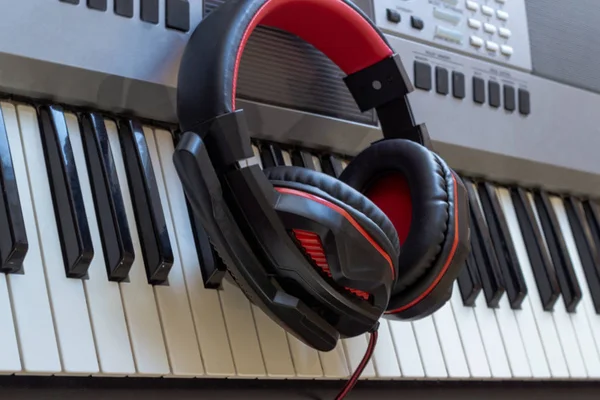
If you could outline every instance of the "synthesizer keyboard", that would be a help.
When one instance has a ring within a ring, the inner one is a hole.
[[[223,271],[201,228],[193,221],[171,159],[176,140],[175,87],[178,60],[191,29],[222,0],[142,0],[124,1],[31,0],[13,2],[0,16],[0,35],[12,38],[0,42],[0,118],[0,355],[0,375],[143,378],[194,378],[333,381],[346,379],[358,365],[368,345],[366,336],[342,340],[335,350],[324,354],[309,348],[272,322],[226,278],[218,290],[204,288],[202,271],[212,268]],[[532,26],[529,13],[541,9],[540,0],[417,1],[357,0],[357,4],[385,30],[387,38],[399,54],[417,90],[410,95],[417,123],[426,122],[436,149],[464,179],[470,192],[472,252],[447,305],[430,317],[414,322],[382,321],[378,346],[361,379],[375,381],[595,381],[600,377],[600,179],[597,91],[543,69],[528,36],[546,50],[552,46],[539,35],[540,25]],[[240,72],[240,102],[248,115],[255,157],[248,162],[262,166],[299,165],[338,176],[355,154],[382,135],[373,113],[360,113],[340,80],[340,72],[312,48],[281,32],[260,29],[249,41]],[[557,7],[557,2],[546,0],[544,7]]]

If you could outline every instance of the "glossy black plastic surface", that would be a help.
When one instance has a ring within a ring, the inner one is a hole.
[[[62,109],[57,106],[43,106],[38,109],[40,130],[52,196],[58,231],[60,239],[66,275],[71,278],[85,278],[94,253],[88,223],[72,149],[64,116]]]
[[[546,192],[540,191],[534,192],[534,201],[549,251],[554,267],[558,283],[567,312],[575,312],[582,296],[580,284],[577,279],[570,256],[567,249],[555,211]]]
[[[304,167],[312,170],[316,170],[311,154],[306,151],[298,149],[291,150],[292,165],[295,166]]]
[[[326,154],[321,157],[321,163],[323,172],[327,174],[336,178],[339,178],[344,168],[340,158],[334,155],[330,154]]]
[[[28,250],[28,242],[24,224],[22,210],[13,165],[7,134],[1,109],[0,110],[0,273],[23,273],[23,261]]]
[[[482,289],[482,284],[478,272],[476,262],[473,256],[473,252],[471,251],[468,256],[465,266],[462,268],[457,280],[460,293],[464,305],[468,307],[474,307],[477,296],[479,295]]]
[[[83,145],[96,212],[108,277],[112,281],[123,281],[127,278],[134,260],[134,253],[133,246],[115,165],[103,117],[95,113],[86,113],[81,115],[79,119],[80,123]]]
[[[478,190],[481,203],[489,228],[489,233],[498,264],[501,272],[511,308],[519,310],[528,290],[514,246],[504,213],[496,193],[495,186],[487,182],[479,185]]]
[[[174,261],[173,253],[160,199],[154,171],[150,157],[142,125],[137,120],[120,121],[119,127],[120,139],[129,185],[144,262],[148,281],[152,284],[165,284]]]
[[[513,204],[527,251],[532,271],[535,279],[543,309],[547,311],[553,310],[555,304],[560,294],[560,290],[554,269],[544,242],[530,202],[527,193],[521,188],[511,188],[510,191]]]

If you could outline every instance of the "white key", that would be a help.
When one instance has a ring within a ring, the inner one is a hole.
[[[448,376],[454,378],[470,376],[469,370],[456,324],[450,302],[448,302],[432,315],[446,365]]]
[[[497,378],[508,378],[512,377],[511,371],[498,325],[494,310],[488,308],[484,296],[479,295],[475,301],[475,305],[474,309],[477,322],[485,350],[492,377]]]
[[[166,343],[168,355],[172,371],[175,376],[200,376],[204,374],[198,342],[196,335],[180,259],[179,255],[168,203],[161,166],[152,129],[148,127],[143,127],[144,132],[152,165],[169,238],[173,251],[174,262],[168,276],[168,285],[155,285],[154,287],[162,328]]]
[[[532,376],[532,374],[526,352],[525,346],[522,340],[521,333],[515,314],[510,307],[507,295],[504,295],[499,302],[499,307],[494,310],[499,329],[503,339],[504,347],[511,369],[513,377],[518,378],[527,378]]]
[[[14,169],[28,242],[28,251],[23,264],[26,275],[9,274],[6,278],[10,294],[16,331],[18,339],[23,373],[48,374],[61,372],[61,365],[43,267],[43,262],[40,250],[38,234],[29,185],[29,181],[22,146],[19,123],[15,107],[9,103],[2,102],[1,106],[13,162]]]
[[[419,352],[418,345],[415,336],[412,323],[403,321],[399,321],[389,320],[388,323],[393,341],[402,375],[404,378],[416,378],[425,377],[425,373]]]
[[[527,253],[509,191],[504,188],[498,188],[497,191],[500,203],[504,211],[507,223],[513,242],[517,256],[521,265],[524,277],[528,287],[528,295],[524,301],[529,301],[531,305],[534,317],[547,358],[551,372],[553,377],[568,377],[569,373],[560,343],[556,330],[554,320],[552,314],[543,310]]]
[[[347,378],[350,374],[346,357],[344,352],[342,340],[338,342],[334,350],[327,352],[319,352],[319,357],[323,371],[323,375],[327,378]]]
[[[238,287],[229,282],[227,277],[222,284],[223,290],[219,292],[222,308],[224,315],[237,373],[241,377],[262,377],[266,376],[266,372],[262,357],[261,351],[254,321],[252,316],[250,303],[246,297]]]
[[[113,155],[126,215],[128,221],[135,257],[129,273],[129,282],[123,282],[119,284],[121,290],[128,328],[138,375],[151,376],[170,375],[170,368],[159,318],[154,292],[147,280],[130,192],[117,127],[113,121],[105,120],[105,124],[111,148]]]
[[[109,281],[105,266],[105,262],[93,198],[79,124],[76,116],[69,113],[65,117],[75,160],[94,251],[94,255],[88,271],[88,279],[84,280],[84,288],[86,292],[101,373],[109,375],[127,375],[135,373],[135,367],[118,283]]]
[[[97,373],[99,369],[88,309],[82,281],[78,279],[71,279],[66,277],[51,193],[36,112],[33,107],[19,105],[17,109],[20,123],[22,141],[28,145],[23,146],[28,172],[34,211],[37,218],[39,237],[39,243],[43,257],[46,279],[64,373],[73,374],[82,374]]]
[[[448,375],[447,369],[444,360],[434,324],[431,316],[412,322],[418,346],[426,377],[447,377]]]
[[[559,298],[552,313],[554,318],[556,328],[571,377],[587,377],[585,367],[573,325],[562,298]],[[527,193],[529,202],[532,208],[539,229],[541,233],[543,242],[547,252],[549,253],[543,229],[540,222],[533,196],[531,193]]]
[[[195,325],[206,375],[211,376],[235,376],[235,370],[220,302],[217,291],[204,288],[199,262],[192,230],[184,192],[172,160],[174,149],[172,138],[169,132],[161,130],[156,130],[155,135],[164,178],[167,190],[167,194],[178,248]]]
[[[455,285],[450,302],[460,337],[471,376],[475,378],[484,378],[491,377],[491,374],[484,348],[479,332],[473,308],[464,306],[457,282]]]
[[[314,349],[308,346],[289,333],[287,333],[288,340],[297,376],[300,377],[323,377],[323,372],[321,362],[318,352]]]
[[[394,345],[388,324],[388,320],[384,319],[380,319],[380,325],[378,331],[378,341],[375,347],[373,358],[377,375],[380,378],[384,378],[388,379],[401,377],[401,373]]]
[[[18,346],[10,300],[6,277],[5,274],[0,274],[0,362],[0,374],[17,372],[21,371],[21,364],[19,355]]]
[[[352,338],[342,339],[350,371],[350,374],[354,373],[362,360],[367,350],[369,337],[366,333],[365,334]],[[376,377],[376,373],[373,364],[373,357],[371,357],[364,370],[360,378],[363,379]]]
[[[554,209],[565,243],[568,253],[571,259],[576,277],[580,284],[582,293],[582,298],[575,312],[570,314],[575,327],[575,333],[577,337],[589,377],[600,377],[600,317],[595,313],[595,309],[592,303],[589,289],[587,285],[585,276],[577,248],[573,236],[568,218],[561,198],[551,195],[550,200]]]

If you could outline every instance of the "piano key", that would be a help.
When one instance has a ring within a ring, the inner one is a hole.
[[[162,327],[172,372],[175,376],[203,376],[204,372],[188,296],[186,292],[186,287],[169,207],[163,175],[153,130],[149,127],[144,126],[143,131],[146,141],[148,153],[154,174],[154,178],[159,197],[159,203],[162,207],[162,212],[165,220],[166,236],[170,247],[174,249],[173,253],[173,263],[169,275],[168,285],[155,285],[154,288]]]
[[[184,192],[173,163],[174,143],[170,133],[163,130],[155,130],[155,136],[165,184],[177,245],[184,274],[186,287],[190,302],[194,322],[206,375],[211,376],[232,376],[236,373],[220,301],[217,290],[204,289],[197,252],[194,248],[195,243]],[[207,243],[208,251],[211,252],[210,244]],[[201,257],[200,263],[204,262]]]
[[[528,290],[512,241],[509,230],[506,223],[506,219],[495,192],[492,185],[488,183],[483,183],[479,188],[478,194],[481,206],[486,219],[489,230],[489,237],[495,251],[496,256],[495,258],[500,270],[510,304],[513,309],[519,309]],[[490,243],[489,239],[486,243]]]
[[[596,276],[599,281],[600,279],[600,264],[597,262],[600,261],[600,210],[597,203],[587,201],[582,203],[583,213],[587,222],[586,236],[590,243],[590,248],[594,248],[596,250],[594,259],[596,263],[595,273],[592,273],[594,270],[590,268],[590,279],[594,279]]]
[[[551,373],[553,377],[569,377],[569,371],[562,350],[552,313],[545,312],[542,306],[542,303],[536,290],[530,290],[526,299],[530,302],[537,327],[548,362]],[[511,197],[509,190],[505,188],[496,188],[497,192],[498,198],[506,218],[507,225],[511,235],[516,253],[520,263],[523,267],[522,271],[525,279],[528,285],[535,285],[535,280],[520,229],[516,212]]]
[[[536,191],[533,196],[534,196],[535,209],[544,234],[545,242],[552,260],[563,300],[567,311],[574,313],[581,299],[581,288],[578,281],[562,235],[558,224],[556,215],[550,201],[548,194],[544,192]]]
[[[596,313],[600,314],[600,273],[597,268],[600,264],[600,255],[598,252],[598,247],[595,245],[590,226],[587,222],[585,212],[580,201],[573,197],[569,197],[564,199],[564,206],[570,225],[573,236],[579,255],[581,265],[585,274],[587,284]]]
[[[457,281],[451,297],[450,303],[462,343],[462,346],[471,377],[476,378],[482,378],[491,377],[491,373],[475,315],[472,306],[464,306],[458,286],[459,284]]]
[[[17,337],[13,320],[13,312],[12,312],[10,296],[7,284],[7,278],[4,274],[0,274],[0,375],[5,374],[10,374],[16,372],[20,372],[22,368],[18,348]]]
[[[432,317],[430,316],[416,321],[412,322],[415,335],[419,349],[422,362],[426,377],[433,378],[447,378],[448,374],[435,326]]]
[[[575,330],[589,377],[598,377],[600,374],[600,317],[595,313],[595,309],[588,285],[582,285],[582,296],[581,305],[576,312],[570,314],[571,318],[577,317],[577,322],[575,326]],[[557,196],[549,196],[549,200],[553,211],[555,212],[556,218],[560,231],[558,234],[564,239],[564,243],[573,266],[573,270],[577,278],[581,281],[585,281],[584,271],[574,237],[564,205],[563,200]]]
[[[462,269],[457,279],[458,289],[461,295],[464,306],[473,307],[476,299],[482,289],[481,283],[473,255],[472,250],[468,255],[465,265]]]
[[[87,113],[80,116],[80,120],[83,149],[89,167],[88,171],[91,188],[98,217],[96,225],[99,226],[99,230],[108,279],[114,281],[126,280],[134,258],[132,242],[116,171],[113,156],[109,143],[104,120],[98,113]]]
[[[31,196],[26,164],[24,157],[16,108],[11,103],[1,102],[1,108],[13,162],[14,170],[23,216],[24,225],[28,239],[28,251],[23,263],[23,268],[27,274],[8,274],[6,278],[8,286],[19,347],[13,347],[19,349],[23,373],[48,374],[61,372],[61,364],[43,266],[43,260],[40,250],[38,232]],[[27,108],[30,118],[35,119],[35,110]],[[27,120],[23,121],[27,128]]]
[[[104,252],[101,242],[94,203],[82,140],[82,135],[77,117],[69,113],[65,113],[65,119],[73,152],[74,160],[81,186],[82,199],[84,203],[91,235],[92,244],[95,250],[95,254],[88,271],[89,279],[83,280],[93,330],[101,373],[113,376],[130,375],[135,373],[135,366],[128,333],[120,290],[117,282],[111,282],[108,278]],[[101,124],[104,131],[104,119],[99,119],[96,123]],[[96,198],[96,202],[103,200]],[[119,182],[114,182],[117,186]]]
[[[271,143],[264,145],[272,156],[275,164],[277,166],[281,166],[285,165],[285,160],[284,160],[282,151],[279,145],[278,145],[274,143]]]
[[[156,286],[167,282],[168,276],[173,263],[173,253],[162,207],[152,164],[148,152],[147,144],[141,124],[136,121],[121,121],[119,125],[120,139],[132,197],[141,247],[148,281]]]
[[[46,279],[61,358],[63,373],[98,373],[99,367],[82,280],[66,278],[63,257],[49,181],[37,116],[34,108],[20,104],[17,108],[21,130],[21,139],[28,144],[23,147],[28,173],[34,212],[37,216],[39,243],[41,250]],[[84,209],[84,204],[77,203],[72,205],[79,209]]]
[[[286,150],[282,150],[282,156],[284,163],[283,165],[291,166],[293,165],[291,157],[290,152]]]
[[[455,319],[450,302],[448,302],[432,315],[444,359],[449,378],[466,378],[470,376],[469,370]]]
[[[50,106],[41,106],[39,112],[41,141],[45,158],[45,163],[47,170],[47,178],[50,184],[51,195],[56,215],[58,233],[64,261],[64,266],[67,276],[73,278],[82,278],[86,276],[94,251],[91,241],[90,235],[82,199],[70,142],[66,128],[63,112],[60,107]]]
[[[0,194],[0,237],[0,273],[23,273],[22,264],[28,249],[28,243],[23,218],[18,189],[15,176],[13,163],[6,130],[4,118],[0,111]]]
[[[321,159],[321,164],[324,172],[329,175],[337,178],[342,174],[343,168],[340,158],[334,155],[330,154],[324,154]]]
[[[348,363],[349,369],[352,373],[357,369],[368,348],[368,336],[366,334],[354,337],[342,339],[343,344]],[[362,374],[360,379],[365,379],[377,377],[374,365],[374,356],[369,361]]]
[[[349,377],[351,373],[348,368],[348,364],[344,350],[344,346],[342,341],[338,341],[335,348],[331,351],[327,352],[319,352],[319,357],[323,372],[324,377],[329,378],[345,378]]]
[[[486,210],[482,205],[486,203],[477,192],[477,185],[468,179],[464,179],[470,203],[471,245],[471,250],[473,257],[474,264],[477,268],[488,307],[496,308],[505,291],[505,283],[498,263],[498,259],[491,242],[491,229],[488,220],[491,219],[483,214]]]
[[[520,229],[526,248],[535,282],[538,288],[538,293],[544,310],[551,311],[559,297],[560,291],[553,267],[550,263],[550,258],[542,239],[539,227],[535,220],[531,203],[530,203],[526,192],[520,188],[512,188],[510,192],[514,209],[519,223]]]
[[[421,359],[418,346],[415,335],[413,324],[402,321],[389,320],[388,324],[398,359],[402,377],[407,378],[421,378],[425,377],[425,373]]]
[[[502,376],[507,373],[515,377],[527,378],[533,374],[533,368],[528,361],[525,348],[528,344],[532,346],[531,354],[543,355],[542,349],[539,337],[527,319],[531,314],[527,303],[523,310],[512,309],[507,296],[502,296],[493,312],[494,320],[483,310],[478,310],[476,305],[475,311],[480,327],[486,330],[487,334],[482,332],[482,336],[492,371],[492,376]],[[495,218],[500,214],[504,222],[504,216],[493,207],[488,207],[492,213],[485,213],[483,207],[484,202],[489,206],[498,202],[492,186],[485,183],[481,184],[487,189],[483,192],[486,201],[481,200],[481,192],[468,182],[472,214],[480,216],[481,234],[485,237],[487,260],[497,261],[496,253],[490,242],[490,232],[488,228],[488,221],[499,221]],[[543,373],[544,364],[540,362],[536,369],[537,373]],[[494,349],[494,342],[500,348]],[[509,366],[509,372],[505,369]]]
[[[308,169],[316,170],[313,160],[313,156],[308,152],[301,149],[295,149],[291,151],[292,165],[295,166],[304,167]]]
[[[129,282],[123,282],[119,283],[123,300],[124,309],[137,371],[137,375],[148,376],[162,376],[170,374],[170,368],[159,318],[155,296],[152,286],[148,285],[144,264],[133,206],[123,155],[119,139],[119,134],[115,121],[105,120],[108,137],[114,159],[120,190],[123,197],[125,212],[129,224],[134,253],[134,260],[129,273]]]
[[[587,376],[586,370],[575,331],[575,320],[568,315],[564,302],[558,302],[552,312],[554,319],[556,330],[560,340],[567,365],[571,377],[577,377],[582,378]],[[544,253],[544,258],[550,260],[548,246],[545,240],[545,237],[540,234],[541,224],[534,202],[533,193],[522,190],[524,202],[528,205],[533,214],[534,220],[534,227],[537,231],[536,236],[540,235],[541,247]],[[554,273],[555,267],[549,263],[549,270]]]
[[[380,325],[378,331],[378,341],[373,356],[377,377],[391,379],[398,378],[402,375],[400,369],[390,330],[386,319],[380,319]]]
[[[252,148],[255,162],[258,164],[261,169],[263,169],[262,161],[261,160],[260,151],[257,145],[256,144],[252,144]]]
[[[279,160],[275,159],[275,155],[272,151],[272,145],[265,143],[261,143],[259,148],[260,152],[260,157],[261,163],[263,168],[270,168],[279,165],[283,165],[278,163]]]

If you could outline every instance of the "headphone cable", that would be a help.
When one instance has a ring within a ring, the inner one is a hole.
[[[358,380],[373,354],[378,338],[378,334],[379,322],[372,329],[370,335],[369,343],[367,349],[363,358],[354,372],[345,385],[335,398],[335,400],[340,400],[344,399],[353,388]]]

